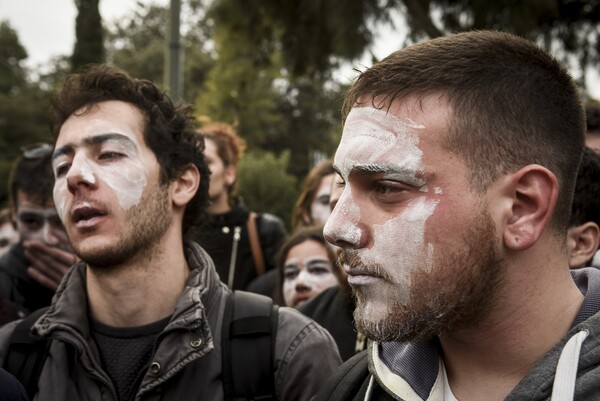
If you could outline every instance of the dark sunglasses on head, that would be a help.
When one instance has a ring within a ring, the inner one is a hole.
[[[23,158],[30,160],[43,158],[47,156],[52,153],[53,149],[52,145],[46,143],[42,143],[38,144],[35,144],[20,148],[22,153]]]

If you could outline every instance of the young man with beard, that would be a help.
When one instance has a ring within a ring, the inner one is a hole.
[[[204,142],[195,132],[194,119],[188,108],[177,106],[151,82],[133,79],[115,67],[97,66],[83,73],[70,76],[54,99],[54,131],[57,136],[52,164],[55,176],[54,201],[75,252],[82,260],[65,276],[50,307],[33,325],[32,334],[51,340],[39,378],[36,400],[224,400],[222,366],[231,360],[221,358],[221,330],[228,290],[221,282],[208,255],[195,243],[184,241],[184,234],[196,222],[206,205],[209,174],[203,154]],[[274,361],[274,388],[278,400],[308,400],[340,360],[333,340],[321,327],[292,310],[281,307],[273,345]],[[15,325],[3,329],[2,357],[6,357],[7,336]],[[256,369],[257,360],[247,359],[246,370]]]
[[[397,51],[361,74],[348,93],[344,105],[345,124],[334,163],[346,186],[323,231],[330,242],[342,248],[347,262],[345,267],[357,304],[354,315],[358,330],[372,340],[366,353],[349,360],[337,376],[316,396],[316,400],[541,400],[600,399],[600,313],[600,272],[595,269],[568,270],[566,236],[574,185],[584,146],[585,120],[576,85],[564,68],[552,57],[528,41],[504,33],[480,31],[453,35],[428,41]]]

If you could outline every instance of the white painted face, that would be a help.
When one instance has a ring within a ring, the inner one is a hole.
[[[164,197],[169,195],[155,192],[166,190],[160,186],[160,165],[154,153],[145,143],[143,134],[145,125],[144,114],[136,107],[123,101],[106,101],[72,114],[62,125],[55,146],[52,164],[55,175],[55,184],[53,194],[56,207],[74,249],[81,259],[101,264],[100,256],[109,252],[124,254],[116,251],[131,242],[145,238],[140,230],[158,227],[158,220],[149,213],[158,205],[143,204],[161,198],[160,210],[169,220],[168,211],[162,210]],[[151,228],[143,218],[155,219]]]
[[[283,268],[283,290],[284,300],[287,306],[297,307],[326,289],[338,284],[337,279],[333,271],[332,261],[329,258],[325,246],[318,242],[313,240],[307,240],[292,247],[288,253]]]
[[[146,169],[139,156],[140,143],[131,127],[107,116],[101,114],[94,118],[86,119],[85,124],[77,124],[82,121],[73,120],[71,125],[69,119],[65,124],[63,130],[77,130],[82,147],[78,152],[72,145],[57,148],[53,161],[56,180],[53,194],[55,203],[60,216],[63,222],[68,212],[66,208],[69,194],[68,184],[68,178],[77,175],[83,181],[93,185],[100,181],[106,184],[113,190],[121,208],[127,210],[138,204],[148,181]]]
[[[325,223],[331,212],[329,204],[333,178],[334,178],[334,174],[330,174],[323,177],[322,178],[318,189],[311,204],[311,215],[314,225],[321,225]]]
[[[9,250],[11,246],[19,241],[19,237],[18,233],[14,228],[10,221],[7,221],[0,226],[0,256]]]
[[[409,303],[411,280],[416,270],[430,268],[434,252],[433,245],[425,243],[425,227],[428,219],[436,209],[439,200],[428,196],[430,190],[422,176],[423,169],[422,164],[423,153],[419,147],[419,131],[426,127],[407,118],[401,119],[390,113],[370,107],[353,108],[347,118],[334,163],[345,183],[345,187],[324,229],[325,236],[334,244],[339,245],[351,252],[357,264],[348,266],[348,281],[354,288],[358,286],[372,296],[366,306],[365,314],[373,313],[383,317],[388,311],[388,301],[392,299],[401,304]],[[390,282],[392,286],[378,286],[379,281]],[[440,195],[441,189],[436,187],[436,195]]]

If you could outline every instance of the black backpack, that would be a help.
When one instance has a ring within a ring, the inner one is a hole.
[[[222,364],[224,397],[226,401],[275,401],[274,364],[274,347],[278,321],[278,308],[269,297],[242,291],[233,291],[227,296],[222,326]],[[31,335],[30,331],[32,326],[48,308],[44,308],[34,312],[18,323],[9,340],[9,345],[3,367],[15,376],[24,386],[31,400],[37,392],[38,380],[50,347],[51,340]],[[256,365],[248,370],[248,361],[258,361]]]

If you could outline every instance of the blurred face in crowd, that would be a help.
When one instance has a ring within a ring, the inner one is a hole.
[[[127,261],[134,257],[146,254],[166,233],[171,221],[171,214],[168,186],[159,183],[160,168],[154,153],[146,144],[143,136],[144,120],[142,112],[131,104],[119,101],[104,101],[93,106],[83,113],[77,112],[70,116],[62,126],[57,139],[52,165],[55,175],[54,200],[73,246],[80,258],[93,266],[116,265]]]
[[[413,99],[393,103],[389,111],[357,106],[349,113],[335,157],[334,165],[343,180],[343,191],[324,229],[324,234],[329,241],[343,249],[344,268],[357,301],[355,316],[358,330],[370,338],[381,341],[427,338],[485,315],[501,270],[497,265],[495,226],[486,207],[486,201],[471,188],[468,169],[462,159],[444,148],[442,138],[449,130],[450,108],[442,99],[426,98],[421,101]]]
[[[236,175],[236,170],[234,165],[226,166],[222,159],[219,157],[217,145],[216,145],[215,141],[209,138],[205,138],[205,149],[204,153],[209,169],[211,173],[210,177],[209,194],[210,200],[214,203],[228,199],[229,195],[229,189],[235,181]]]
[[[50,200],[43,204],[33,197],[22,191],[17,191],[17,206],[15,212],[14,210],[18,236],[20,241],[37,240],[44,242],[47,246],[57,247],[66,250],[70,249],[69,242],[65,230],[52,201]]]
[[[5,222],[0,224],[0,256],[6,252],[11,246],[19,241],[19,237],[18,233],[14,228],[12,223],[8,218]]]
[[[335,174],[330,174],[322,177],[319,186],[311,204],[311,214],[314,225],[323,225],[326,221],[330,214],[329,202],[332,182]]]
[[[290,248],[283,267],[283,292],[284,300],[287,306],[296,307],[328,288],[337,285],[337,279],[333,272],[333,267],[332,262],[329,258],[325,246],[318,242],[313,240],[307,240]]]

